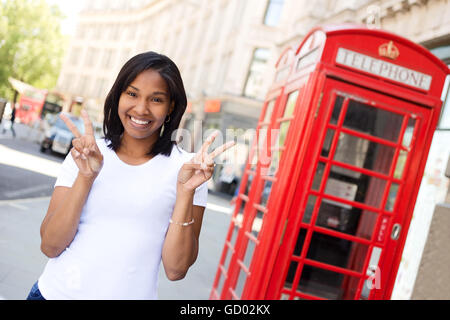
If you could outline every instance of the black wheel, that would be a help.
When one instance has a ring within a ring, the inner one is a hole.
[[[233,180],[231,184],[230,185],[229,193],[230,195],[234,195],[236,191],[236,189],[238,186],[238,184],[236,180]]]

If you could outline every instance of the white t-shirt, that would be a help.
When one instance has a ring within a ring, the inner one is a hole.
[[[49,299],[157,299],[158,276],[163,243],[176,200],[176,183],[179,170],[184,163],[191,159],[193,155],[174,145],[170,156],[158,155],[141,165],[128,165],[121,160],[114,151],[108,148],[104,139],[98,139],[97,143],[104,158],[103,167],[93,184],[82,211],[77,232],[72,242],[58,257],[50,259],[38,281],[39,288],[44,298]],[[60,173],[54,185],[72,187],[77,175],[78,169],[70,153],[62,164]],[[192,204],[205,207],[208,193],[207,184],[203,183],[196,190]]]

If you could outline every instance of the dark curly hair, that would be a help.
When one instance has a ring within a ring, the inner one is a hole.
[[[182,117],[186,109],[187,99],[182,79],[179,70],[173,61],[167,56],[150,51],[136,55],[126,62],[120,71],[113,85],[106,98],[104,106],[104,114],[103,129],[105,137],[109,142],[108,147],[115,151],[119,148],[124,128],[118,114],[118,107],[120,96],[141,72],[149,69],[157,71],[166,82],[168,87],[170,98],[170,103],[174,103],[173,111],[170,114],[170,120],[164,123],[164,128],[162,136],[161,135],[148,153],[154,156],[160,154],[169,156],[175,141],[171,141],[172,134],[179,126]]]

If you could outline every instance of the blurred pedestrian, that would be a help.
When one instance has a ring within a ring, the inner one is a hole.
[[[57,179],[46,216],[41,225],[41,249],[50,259],[38,281],[30,292],[29,299],[156,299],[159,268],[161,260],[168,280],[181,280],[197,258],[199,235],[208,191],[206,182],[211,178],[214,168],[214,158],[232,146],[234,142],[223,145],[208,154],[208,149],[218,132],[210,136],[196,154],[181,150],[172,139],[186,108],[187,98],[178,68],[168,57],[152,52],[146,52],[130,59],[122,68],[105,101],[103,126],[105,138],[95,139],[92,124],[86,112],[82,110],[85,132],[82,136],[75,125],[65,116],[61,116],[76,138],[72,141],[73,147],[63,163],[61,172]]]
[[[7,126],[6,123],[3,127],[2,132],[3,135],[5,133],[7,129],[11,130],[14,139],[16,136],[16,134],[14,128],[14,122],[15,120],[16,108],[14,104],[13,105],[11,112],[10,118],[10,122]]]

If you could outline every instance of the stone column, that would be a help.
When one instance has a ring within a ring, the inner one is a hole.
[[[437,204],[434,211],[429,233],[420,264],[416,280],[411,298],[413,300],[446,300],[450,299],[450,187],[447,191],[447,195],[444,203]],[[450,178],[450,156],[445,173],[446,177]]]

